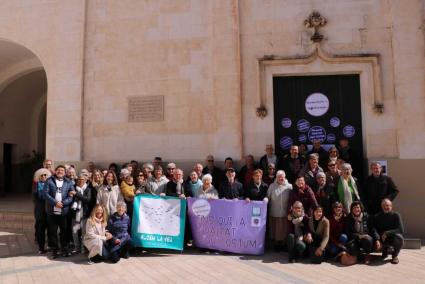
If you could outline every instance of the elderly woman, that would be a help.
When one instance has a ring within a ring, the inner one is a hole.
[[[75,185],[76,181],[78,177],[75,169],[73,166],[69,166],[66,171],[66,177],[70,179],[73,185]]]
[[[79,254],[83,250],[83,246],[81,241],[81,237],[85,235],[85,229],[86,221],[90,214],[89,207],[89,203],[91,199],[91,190],[88,186],[87,182],[87,176],[84,174],[80,174],[76,182],[75,191],[70,191],[69,195],[74,197],[74,201],[71,207],[72,221],[71,225],[72,231],[72,235],[75,248],[74,249],[73,254]]]
[[[114,263],[118,262],[121,257],[128,258],[129,256],[129,250],[131,249],[130,224],[130,218],[126,213],[127,205],[123,202],[119,202],[117,205],[117,212],[110,216],[108,221],[107,230],[112,234],[112,238],[108,241],[109,251],[110,252],[109,259]]]
[[[359,190],[359,186],[356,179],[352,175],[352,168],[350,164],[344,163],[342,166],[342,173],[337,187],[337,191],[338,199],[343,205],[345,211],[348,215],[350,212],[351,203],[354,201],[359,201],[360,199]]]
[[[320,264],[324,257],[326,247],[329,240],[329,222],[327,218],[323,214],[323,208],[319,206],[314,209],[312,218],[309,219],[308,226],[309,232],[305,235],[304,240],[309,246],[309,253],[311,262],[315,264]]]
[[[150,184],[152,194],[157,195],[159,195],[166,192],[166,188],[167,184],[169,181],[169,179],[163,175],[163,170],[161,166],[156,166],[154,169],[154,174],[152,178],[148,180],[149,186]],[[173,169],[173,173],[174,171],[176,169]]]
[[[319,172],[324,172],[322,168],[319,165],[319,157],[317,153],[313,153],[309,155],[309,159],[308,162],[301,171],[300,173],[304,178],[307,185],[311,187],[315,187],[316,185],[316,177]]]
[[[109,258],[109,251],[106,242],[114,237],[110,233],[106,231],[106,228],[108,216],[103,206],[98,204],[94,208],[90,216],[87,221],[86,226],[86,233],[84,237],[84,243],[85,247],[89,250],[88,259],[89,257],[89,264],[93,264],[93,261],[97,261],[102,259],[105,260]]]
[[[43,190],[46,183],[47,178],[51,177],[51,171],[45,168],[41,168],[35,172],[34,176],[34,180],[32,192],[34,205],[35,229],[35,234],[37,241],[39,249],[39,254],[43,254],[46,253],[45,246],[45,236],[47,228],[47,216],[45,207],[46,203],[44,194]]]
[[[108,171],[103,181],[103,186],[99,189],[97,197],[97,203],[103,206],[107,214],[110,215],[116,212],[117,203],[124,200],[119,188],[117,178],[113,171]]]
[[[197,196],[192,192],[193,197],[201,198],[206,199],[218,199],[218,192],[215,188],[212,183],[213,179],[211,175],[209,174],[205,174],[202,178],[202,185],[196,192]]]
[[[286,178],[285,172],[283,170],[279,170],[276,174],[275,182],[270,185],[267,192],[267,196],[269,200],[269,230],[270,238],[274,243],[274,247],[276,251],[280,251],[285,243],[286,239],[287,231],[287,206],[289,198],[290,191],[292,190],[292,186]]]
[[[306,248],[306,244],[304,241],[304,237],[308,232],[308,222],[309,218],[304,214],[304,210],[303,205],[300,201],[295,201],[291,207],[290,212],[288,216],[288,231],[287,242],[289,262],[291,263],[295,263],[297,258],[303,255]]]

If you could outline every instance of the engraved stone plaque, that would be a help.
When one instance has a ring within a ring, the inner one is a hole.
[[[164,96],[146,96],[142,97],[128,97],[128,122],[147,122],[162,121],[164,118]]]

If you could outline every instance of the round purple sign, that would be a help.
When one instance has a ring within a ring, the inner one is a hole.
[[[283,118],[282,119],[281,123],[282,127],[286,128],[290,128],[292,124],[292,122],[290,118],[285,118],[287,117]]]
[[[311,127],[308,133],[308,138],[310,142],[312,142],[316,140],[320,141],[322,143],[325,141],[326,137],[326,132],[324,128],[320,126],[315,126]]]
[[[355,134],[355,129],[352,125],[348,125],[343,128],[343,135],[348,138],[350,138],[354,136]]]
[[[285,136],[280,139],[280,144],[281,148],[285,150],[290,149],[291,145],[292,147],[293,142],[292,138],[288,136]]]
[[[302,143],[305,143],[307,140],[307,136],[304,134],[300,134],[298,137],[298,141]]]
[[[327,139],[326,139],[328,143],[333,143],[336,141],[336,137],[335,134],[331,133],[330,133],[327,135]]]
[[[337,117],[332,117],[330,120],[330,124],[331,126],[336,128],[337,127],[340,125],[340,119]]]
[[[310,123],[305,119],[302,119],[297,122],[297,127],[298,131],[302,132],[306,132],[308,131],[310,127]]]

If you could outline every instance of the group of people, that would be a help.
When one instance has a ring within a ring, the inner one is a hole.
[[[333,258],[350,256],[356,259],[364,259],[364,263],[370,263],[370,254],[373,250],[382,252],[382,257],[392,256],[391,263],[398,263],[398,255],[403,243],[403,226],[400,215],[392,210],[392,200],[398,195],[398,190],[391,178],[381,173],[381,164],[371,163],[371,175],[367,177],[362,185],[352,175],[353,170],[348,160],[342,160],[337,147],[332,147],[326,154],[320,144],[315,142],[307,157],[300,154],[298,146],[291,146],[289,153],[280,158],[274,154],[272,145],[266,145],[266,153],[257,164],[251,154],[245,158],[245,164],[237,172],[231,157],[225,158],[224,170],[216,166],[212,155],[207,155],[205,168],[202,164],[195,164],[186,179],[175,163],[168,163],[164,172],[161,157],[156,157],[152,163],[144,163],[141,168],[135,160],[125,164],[120,168],[114,163],[109,165],[108,169],[97,169],[92,162],[77,175],[75,167],[68,165],[59,165],[53,170],[52,160],[46,160],[41,168],[34,174],[35,229],[40,254],[46,253],[45,231],[49,232],[47,244],[51,249],[53,258],[87,252],[91,263],[103,260],[117,262],[122,257],[128,257],[131,249],[131,221],[134,197],[140,193],[183,198],[226,199],[263,200],[268,202],[268,218],[267,227],[268,237],[277,251],[288,250],[289,262],[294,262],[304,256],[309,257],[313,263],[321,263],[325,257]],[[186,242],[191,234],[186,232]],[[324,170],[320,165],[326,165],[328,169]],[[58,240],[59,228],[60,246]]]

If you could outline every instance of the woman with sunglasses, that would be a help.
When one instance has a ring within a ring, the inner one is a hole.
[[[45,208],[45,203],[46,203],[43,190],[46,183],[47,178],[51,177],[51,171],[45,168],[41,168],[35,172],[34,177],[33,189],[32,192],[34,204],[35,230],[35,234],[36,238],[39,248],[39,254],[43,254],[46,253],[45,246],[45,236],[47,228],[47,216]]]

